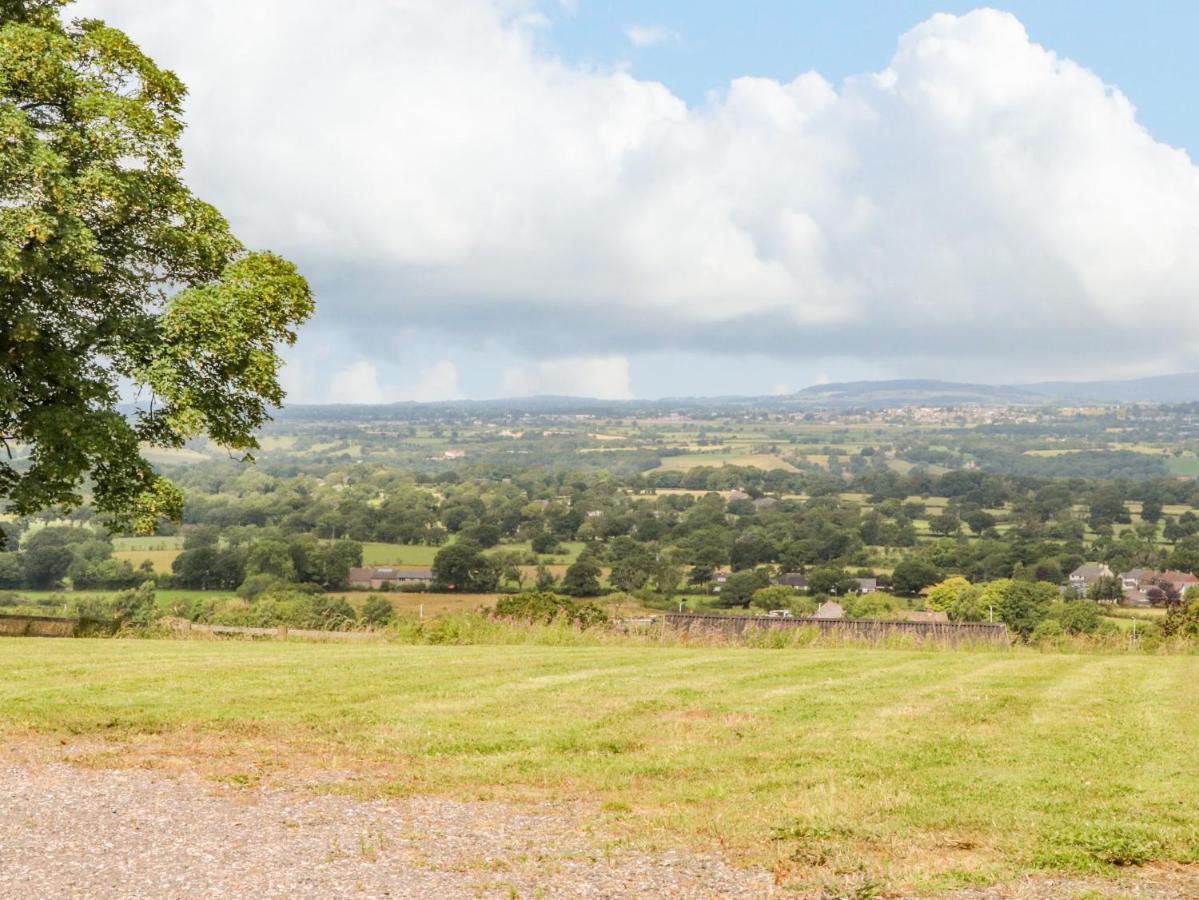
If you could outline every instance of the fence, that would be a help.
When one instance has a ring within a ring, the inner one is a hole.
[[[16,615],[6,614],[0,616],[0,636],[63,637],[73,636],[79,625],[79,619],[31,615]]]
[[[965,643],[987,643],[1004,646],[1010,644],[1010,636],[1006,625],[999,623],[959,623],[888,620],[823,619],[794,617],[742,616],[669,613],[665,615],[666,625],[686,630],[718,630],[730,634],[740,635],[750,629],[791,628],[817,628],[823,635],[833,634],[871,641],[882,641],[897,635],[909,635],[926,642],[954,645]]]

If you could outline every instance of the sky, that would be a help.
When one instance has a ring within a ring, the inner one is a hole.
[[[1002,382],[1148,375],[1199,369],[1199,191],[1197,98],[1199,3],[1017,2],[994,8],[911,0],[707,2],[673,0],[366,0],[347,5],[311,0],[84,0],[71,9],[121,27],[190,87],[184,145],[191,187],[223,211],[247,247],[277,251],[295,261],[314,287],[319,311],[288,356],[285,380],[292,402],[381,402],[558,394],[611,398],[786,393],[817,382],[899,377]]]

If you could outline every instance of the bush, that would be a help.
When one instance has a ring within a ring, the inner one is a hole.
[[[395,619],[395,611],[390,601],[379,595],[372,595],[367,597],[362,610],[361,619],[363,623],[373,626],[380,626],[387,625]]]
[[[253,599],[273,588],[279,583],[279,579],[273,575],[265,573],[261,573],[247,577],[237,589],[236,594],[243,599]]]
[[[582,602],[548,592],[527,592],[502,598],[497,601],[494,612],[497,617],[511,618],[531,622],[549,623],[558,620],[573,622],[584,628],[607,622],[609,617],[605,611],[593,602]]]

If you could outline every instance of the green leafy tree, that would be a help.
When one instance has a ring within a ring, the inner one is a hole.
[[[562,581],[562,589],[566,594],[577,597],[596,596],[602,593],[600,578],[602,574],[602,568],[590,556],[581,556],[577,561],[568,567]]]
[[[183,495],[141,456],[138,443],[176,448],[204,433],[217,444],[245,453],[257,447],[254,433],[283,398],[276,345],[295,341],[295,328],[314,308],[307,284],[291,264],[273,255],[247,253],[215,209],[194,196],[181,179],[184,163],[179,147],[185,88],[175,75],[156,66],[126,35],[94,19],[65,23],[59,14],[67,0],[0,0],[0,370],[0,441],[27,448],[27,466],[0,461],[0,496],[16,514],[82,503],[81,486],[90,475],[92,505],[116,527],[149,533],[162,517],[179,519]],[[117,409],[121,378],[134,384],[145,402],[131,420]]]
[[[749,605],[750,600],[756,591],[769,586],[770,580],[766,572],[759,569],[748,569],[730,574],[720,589],[720,605],[728,607],[737,606],[745,607]]]
[[[958,603],[964,593],[972,588],[968,579],[958,576],[953,576],[933,586],[928,592],[925,603],[927,608],[934,611],[948,611]]]
[[[1087,591],[1087,598],[1096,601],[1121,601],[1124,597],[1123,582],[1118,576],[1114,575],[1109,576],[1101,575],[1090,585]]]
[[[26,574],[21,554],[13,552],[0,552],[0,589],[7,588],[16,588],[24,586]]]
[[[923,588],[937,583],[940,578],[941,574],[936,565],[929,561],[918,557],[906,557],[897,564],[892,573],[892,585],[895,591],[901,594],[914,595],[919,593]]]
[[[394,607],[385,597],[378,595],[369,595],[364,603],[361,616],[362,622],[368,625],[377,626],[387,625],[394,620],[395,614]]]
[[[557,585],[557,579],[549,568],[544,563],[539,563],[536,568],[535,575],[535,582],[536,590],[540,592],[552,591]]]
[[[481,593],[494,591],[498,585],[499,571],[488,557],[484,555],[479,544],[469,539],[460,539],[439,550],[434,559],[432,567],[434,582],[439,588],[470,593]]]

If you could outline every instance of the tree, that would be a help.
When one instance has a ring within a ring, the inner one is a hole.
[[[535,575],[535,582],[536,590],[540,592],[546,592],[551,591],[557,586],[557,579],[545,564],[539,563],[536,568]]]
[[[811,597],[797,595],[793,589],[784,585],[771,585],[754,592],[750,599],[750,605],[756,608],[768,610],[784,609],[800,615],[809,615],[816,610],[816,601]]]
[[[1143,521],[1156,525],[1161,518],[1163,513],[1163,505],[1160,499],[1154,498],[1146,498],[1142,504],[1141,517]]]
[[[1047,618],[1051,605],[1060,598],[1057,588],[1047,583],[1002,579],[987,584],[980,599],[981,605],[994,609],[996,617],[1022,638],[1027,639],[1041,621]]]
[[[925,601],[928,609],[935,611],[947,611],[958,604],[964,593],[971,588],[970,582],[966,579],[959,576],[955,576],[944,580],[932,587],[929,591]]]
[[[1101,575],[1090,585],[1087,591],[1087,599],[1100,602],[1111,601],[1118,602],[1124,599],[1123,581],[1117,576],[1113,575],[1109,576]]]
[[[84,479],[90,476],[91,504],[116,528],[150,533],[160,518],[180,518],[183,495],[139,454],[139,444],[177,448],[200,433],[237,452],[256,449],[255,431],[282,401],[276,344],[295,342],[295,329],[314,309],[308,285],[291,264],[273,255],[247,253],[215,209],[196,198],[182,181],[181,114],[185,88],[174,74],[159,68],[124,34],[93,19],[64,24],[58,13],[68,0],[0,0],[0,284],[0,442],[28,448],[27,466],[0,462],[0,495],[13,513],[27,514],[55,505],[78,506]],[[130,420],[117,409],[122,378],[149,398]]]
[[[440,588],[471,593],[482,593],[494,591],[498,585],[499,573],[491,561],[482,552],[482,548],[476,543],[468,539],[459,539],[439,550],[434,559],[432,570],[435,584]]]
[[[367,625],[380,626],[389,624],[394,618],[394,607],[385,597],[378,595],[369,595],[364,603],[361,616],[362,621]]]
[[[17,588],[24,585],[26,574],[21,554],[12,552],[0,552],[0,588]]]
[[[569,566],[563,578],[562,589],[566,594],[573,596],[596,596],[602,593],[600,582],[602,571],[601,567],[589,556],[581,556],[576,562]]]
[[[895,591],[903,594],[914,595],[920,592],[923,588],[936,583],[941,578],[941,573],[935,565],[927,560],[916,557],[906,557],[897,564],[892,573],[892,585]]]
[[[849,575],[843,569],[828,567],[811,570],[807,578],[808,590],[813,594],[831,594],[842,595],[856,592],[859,588],[859,584],[856,579]]]
[[[1189,534],[1179,539],[1169,557],[1168,563],[1171,569],[1187,572],[1193,572],[1199,569],[1199,535]]]
[[[765,571],[758,569],[750,569],[732,573],[721,586],[720,597],[720,605],[728,607],[735,606],[748,606],[751,598],[756,591],[769,586],[770,580]]]

